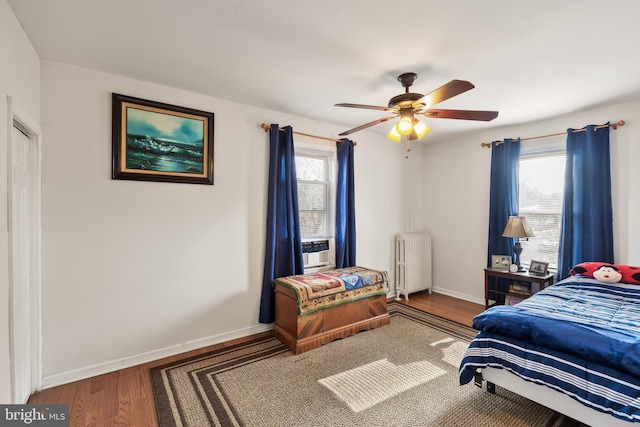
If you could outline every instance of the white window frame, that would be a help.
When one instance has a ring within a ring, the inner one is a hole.
[[[300,142],[295,142],[294,147],[295,155],[300,156],[320,158],[327,160],[328,171],[327,172],[328,180],[327,184],[328,189],[327,200],[327,235],[309,236],[303,236],[301,241],[306,242],[320,240],[329,240],[329,250],[318,253],[303,254],[305,267],[304,274],[311,274],[335,268],[335,220],[336,200],[337,178],[337,152],[336,147]],[[300,180],[297,182],[306,182]]]
[[[335,214],[337,174],[337,151],[335,147],[323,146],[323,145],[300,142],[296,141],[294,145],[295,155],[299,156],[314,157],[328,160],[328,173],[329,181],[327,182],[328,192],[328,214],[327,218],[328,222],[328,234],[315,236],[303,236],[303,240],[308,241],[308,240],[331,239],[335,238]],[[298,182],[305,182],[299,179]]]
[[[537,140],[535,141],[528,141],[525,143],[521,143],[521,149],[519,161],[525,159],[529,159],[539,157],[550,156],[564,154],[566,155],[566,146],[565,135],[542,141]],[[553,271],[557,270],[557,260],[556,263],[550,263],[549,269]],[[523,254],[526,250],[526,246],[527,242],[522,242],[523,246]],[[527,216],[526,212],[522,212],[519,207],[519,215]],[[529,265],[525,261],[524,265]]]

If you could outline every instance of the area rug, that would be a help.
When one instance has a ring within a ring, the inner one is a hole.
[[[509,426],[574,426],[575,422],[551,410],[500,388],[494,395],[471,384],[458,386],[458,365],[468,344],[475,334],[473,329],[420,311],[392,301],[388,308],[391,318],[391,324],[327,344],[317,349],[295,356],[276,339],[269,336],[151,369],[151,376],[155,403],[160,427],[244,426],[386,426]]]

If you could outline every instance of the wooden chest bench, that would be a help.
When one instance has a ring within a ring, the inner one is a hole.
[[[278,278],[274,281],[275,299],[275,314],[274,335],[296,355],[316,348],[333,340],[347,337],[363,330],[376,328],[391,323],[387,310],[387,300],[388,280],[386,272],[359,267],[351,267],[314,274]]]

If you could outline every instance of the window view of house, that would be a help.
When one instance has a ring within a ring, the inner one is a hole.
[[[557,267],[558,252],[560,236],[560,223],[561,219],[564,175],[566,157],[564,153],[547,155],[535,155],[521,158],[519,165],[519,214],[526,217],[535,232],[535,236],[527,241],[521,241],[523,249],[521,256],[521,262],[528,265],[531,260],[547,262],[551,268]]]
[[[321,155],[296,154],[296,169],[298,185],[298,198],[301,234],[304,239],[323,237],[329,237],[333,235],[331,224],[332,203],[330,197],[330,157]]]

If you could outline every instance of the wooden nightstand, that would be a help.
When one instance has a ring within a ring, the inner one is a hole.
[[[498,282],[500,278],[507,279],[513,283],[528,285],[529,292],[521,291],[517,293],[523,300],[538,290],[532,289],[533,284],[539,285],[539,291],[548,286],[552,285],[554,280],[554,273],[548,273],[544,275],[534,274],[528,272],[519,272],[513,273],[507,270],[491,268],[485,268],[485,308],[489,308],[489,294],[504,294],[506,299],[507,295],[512,295],[516,292],[500,291],[498,288]]]

